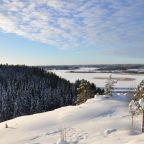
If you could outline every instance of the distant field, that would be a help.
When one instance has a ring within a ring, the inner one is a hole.
[[[45,66],[41,67],[44,68],[46,70],[68,70],[70,74],[71,73],[114,73],[123,74],[121,73],[128,74],[144,74],[144,64],[118,64],[120,65],[116,64],[112,64],[110,65],[69,65],[49,66]]]
[[[135,78],[121,77],[116,77],[112,78],[113,80],[120,81],[134,81],[135,79]],[[94,77],[94,79],[103,80],[107,80],[109,78],[107,77]]]
[[[84,79],[94,83],[97,87],[105,87],[105,83],[106,83],[108,77],[111,75],[112,77],[113,78],[118,81],[115,85],[115,88],[135,88],[141,81],[142,80],[144,79],[144,74],[139,75],[137,74],[132,74],[116,73],[72,73],[68,72],[71,70],[53,70],[50,72],[53,72],[60,76],[61,77],[66,79],[70,81],[70,82],[74,82],[79,79],[79,80]]]

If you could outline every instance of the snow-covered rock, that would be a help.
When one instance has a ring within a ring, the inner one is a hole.
[[[106,136],[118,130],[116,129],[109,129],[104,131],[104,135]]]

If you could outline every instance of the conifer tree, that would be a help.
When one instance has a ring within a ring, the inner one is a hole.
[[[77,96],[76,104],[80,104],[86,101],[87,99],[92,98],[93,98],[96,93],[96,89],[95,85],[90,83],[87,81],[83,79],[80,81],[79,89],[78,87],[77,91],[78,95]]]
[[[137,87],[134,94],[134,99],[136,100],[140,100],[138,99],[144,98],[144,81],[143,79]]]
[[[110,75],[106,82],[105,87],[105,94],[109,96],[112,96],[113,88],[114,90],[114,84],[118,81],[113,80],[112,76]]]
[[[74,89],[75,86],[68,81],[52,73],[47,72],[40,68],[36,67],[29,67],[21,65],[15,65],[17,66],[11,65],[0,65],[0,122],[19,116],[26,115],[52,110],[58,108],[62,106],[70,105],[74,104],[74,100],[76,93]]]
[[[139,103],[140,107],[139,107],[142,111],[142,116],[143,114],[142,119],[142,132],[144,132],[144,81],[143,79],[137,87],[135,91],[134,98],[135,101],[139,101]]]

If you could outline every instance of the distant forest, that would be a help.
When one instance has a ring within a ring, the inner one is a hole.
[[[144,64],[101,64],[97,65],[63,65],[47,66],[38,66],[46,70],[54,70],[52,69],[59,70],[70,70],[71,73],[75,73],[76,68],[77,69],[84,67],[91,68],[91,67],[96,68],[97,68],[97,71],[86,72],[80,71],[79,72],[77,71],[76,73],[94,73],[98,72],[105,73],[121,73],[136,74],[144,74]]]
[[[74,83],[70,83],[70,82],[50,72],[47,72],[41,68],[35,67],[30,67],[22,65],[0,65],[0,121],[3,121],[14,118],[19,116],[32,114],[42,112],[48,111],[64,106],[77,104],[76,103],[78,95],[77,89],[79,88],[81,82],[79,80]],[[96,89],[95,85],[90,83],[88,84],[93,86],[94,91],[91,97],[94,97],[94,94],[98,93],[102,93],[101,89],[94,90]]]

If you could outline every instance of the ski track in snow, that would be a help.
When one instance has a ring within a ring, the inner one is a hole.
[[[24,141],[27,141],[27,143],[24,144],[41,144],[41,142],[37,143],[36,142],[41,141],[42,139],[45,139],[51,135],[53,135],[53,136],[58,135],[61,132],[59,130],[56,130],[56,131],[44,132],[44,133],[40,133],[40,134],[33,137]],[[49,143],[49,144],[55,144],[55,143]],[[37,141],[35,142],[35,141]],[[33,143],[34,142],[34,143]]]
[[[67,128],[65,129],[66,133],[66,139],[69,144],[85,144],[87,143],[83,142],[87,140],[89,136],[88,133],[83,130],[74,128]],[[48,132],[41,134],[40,134],[31,138],[27,140],[24,141],[28,141],[24,144],[42,144],[41,141],[43,139],[47,139],[47,137],[51,135],[59,137],[58,136],[60,135],[60,131],[58,130],[54,131]],[[50,144],[57,144],[55,143],[47,143]]]
[[[87,138],[88,140],[88,133],[85,132],[80,129],[68,128],[66,130],[67,136],[66,134],[67,138],[66,136],[68,142],[71,144],[81,144],[79,143],[84,144],[86,144],[84,142]]]

